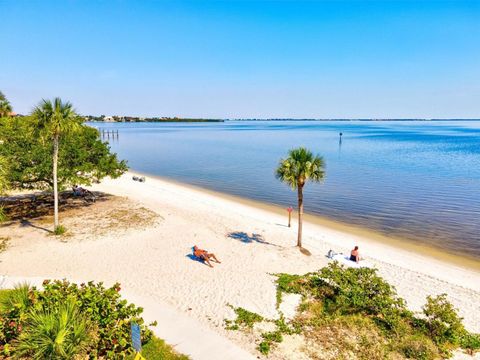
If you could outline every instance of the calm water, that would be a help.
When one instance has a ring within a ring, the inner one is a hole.
[[[274,178],[274,170],[279,160],[290,148],[303,145],[324,156],[327,166],[327,176],[323,185],[308,184],[305,191],[305,211],[332,219],[369,228],[391,236],[398,236],[440,247],[455,253],[467,253],[480,259],[480,121],[448,122],[368,122],[308,121],[242,122],[233,121],[223,123],[201,124],[157,124],[153,123],[115,124],[93,124],[97,127],[119,129],[119,140],[110,140],[112,149],[129,162],[130,168],[223,192],[284,206],[296,204],[296,194]],[[343,141],[339,143],[339,132],[343,132]]]

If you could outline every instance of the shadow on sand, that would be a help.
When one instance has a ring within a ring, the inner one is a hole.
[[[185,256],[193,261],[195,261],[200,263],[206,266],[208,266],[208,264],[207,264],[201,259],[197,257],[192,254],[188,254]]]
[[[263,236],[259,234],[253,233],[250,235],[245,232],[235,231],[237,232],[231,232],[227,234],[227,237],[240,241],[243,243],[247,244],[255,242],[258,243],[268,245],[272,245],[277,246],[275,245],[270,243],[265,240],[264,240]]]
[[[53,233],[54,232],[44,227],[39,226],[34,224],[28,220],[24,219],[23,218],[20,222],[21,227],[32,227],[37,229],[42,230],[49,233]]]

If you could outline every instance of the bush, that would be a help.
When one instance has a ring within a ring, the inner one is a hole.
[[[400,352],[408,359],[429,360],[437,359],[440,358],[438,350],[434,344],[430,339],[425,336],[421,335],[415,335],[406,338],[400,343],[399,348]]]
[[[57,236],[63,235],[67,230],[63,225],[57,225],[59,226],[55,227],[53,234]]]
[[[6,213],[3,206],[0,206],[0,223],[1,223],[5,222],[9,220],[9,218]]]
[[[326,305],[330,313],[335,312],[339,312],[343,314],[357,313],[361,312],[370,315],[374,315],[391,316],[395,314],[399,314],[407,309],[403,300],[397,296],[395,289],[389,284],[376,274],[376,269],[364,268],[344,268],[335,262],[320,270],[317,276],[312,277],[312,282],[315,286],[321,288],[327,288],[322,292],[326,297]]]
[[[72,359],[87,354],[94,337],[91,325],[83,314],[80,313],[74,298],[70,298],[63,304],[58,304],[55,308],[47,310],[33,308],[29,313],[24,328],[18,337],[14,342],[15,356],[21,358],[46,359]]]
[[[460,342],[460,344],[461,348],[465,349],[471,356],[476,351],[480,351],[480,334],[476,334],[466,333],[461,337]]]
[[[263,321],[263,317],[258,314],[249,311],[241,307],[235,308],[229,305],[234,311],[236,315],[236,319],[232,321],[233,320],[225,320],[226,328],[228,330],[237,330],[240,328],[252,328],[255,323]]]
[[[432,339],[433,339],[436,344],[441,344],[450,343],[454,345],[460,345],[460,339],[465,335],[466,331],[462,323],[462,318],[459,317],[456,310],[451,303],[447,302],[447,294],[442,294],[435,297],[427,296],[427,303],[423,308],[423,312],[426,317],[426,326]]]
[[[75,302],[75,317],[79,322],[71,321],[72,327],[84,333],[89,333],[89,341],[78,341],[80,333],[69,340],[71,344],[75,344],[78,351],[82,353],[84,345],[88,343],[90,356],[94,358],[102,357],[107,359],[122,358],[129,354],[133,353],[130,337],[130,323],[133,321],[140,325],[142,333],[142,340],[147,343],[153,334],[145,325],[140,315],[143,309],[121,299],[119,283],[109,288],[105,288],[102,283],[90,283],[78,285],[56,280],[44,282],[42,291],[23,285],[0,296],[0,346],[5,354],[9,353],[30,354],[34,359],[37,353],[40,358],[44,358],[44,354],[25,344],[42,341],[47,344],[50,336],[66,324],[64,315],[70,313],[62,307],[69,301]]]
[[[271,349],[270,346],[270,342],[266,341],[262,341],[258,346],[257,348],[261,354],[262,353],[264,355],[268,355]]]
[[[24,284],[22,285],[17,285],[13,290],[5,290],[0,298],[0,345],[5,345],[17,337],[22,329],[22,324],[27,320],[27,313],[34,303],[34,295],[28,285]]]

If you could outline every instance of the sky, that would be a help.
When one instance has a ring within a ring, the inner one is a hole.
[[[97,115],[166,116],[215,118],[480,118],[480,1],[399,1],[298,1],[168,1],[104,1],[0,0],[0,90],[8,97],[17,113],[27,113],[43,98],[60,97],[73,103],[79,113]]]

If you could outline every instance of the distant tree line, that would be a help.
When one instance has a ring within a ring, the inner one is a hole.
[[[121,116],[108,116],[102,115],[100,116],[88,115],[84,117],[86,121],[97,122],[224,122],[224,120],[222,119],[192,118],[166,117],[143,117]]]

